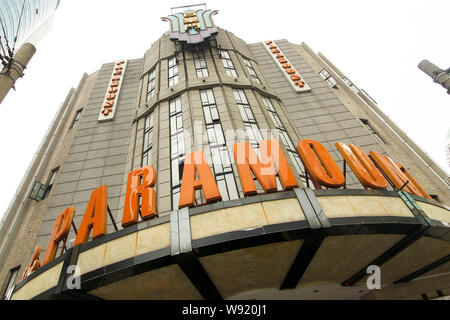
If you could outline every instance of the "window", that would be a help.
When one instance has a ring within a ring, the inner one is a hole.
[[[225,138],[221,124],[212,88],[207,90],[201,90],[200,93],[201,100],[206,126],[213,167],[216,181],[223,200],[226,201],[239,198],[237,187],[235,180],[231,162],[226,144]]]
[[[231,77],[237,78],[238,76],[233,63],[229,54],[228,51],[224,50],[219,50],[219,54],[222,61],[223,65],[225,69],[226,74]]]
[[[51,190],[58,171],[59,169],[59,167],[56,168],[52,170],[48,179],[45,193],[44,198],[46,198]]]
[[[154,97],[156,90],[155,91],[156,85],[156,69],[155,69],[149,73],[148,78],[147,93],[147,97],[146,99],[147,101]]]
[[[255,153],[260,157],[259,141],[263,140],[260,130],[251,108],[246,97],[245,92],[241,89],[233,89],[233,93],[240,112],[248,135],[251,146],[255,149]],[[278,190],[282,191],[283,189],[277,174],[276,178]],[[253,179],[256,181],[256,177]]]
[[[243,90],[239,89],[233,89],[233,93],[240,112],[248,135],[250,143],[255,147],[259,146],[258,141],[263,140],[257,123],[253,113]]]
[[[360,92],[360,90],[346,77],[344,77],[343,80],[350,88],[352,91],[356,93],[356,94]]]
[[[205,58],[203,49],[200,50],[196,52],[193,52],[194,62],[197,78],[208,77],[209,75]]]
[[[174,211],[178,208],[180,192],[181,182],[183,172],[185,157],[185,151],[184,138],[183,125],[182,112],[181,97],[177,97],[169,102],[170,118],[170,136],[171,158],[171,177],[172,199],[172,205]]]
[[[41,183],[37,181],[35,181],[35,183],[29,196],[32,200],[34,200],[38,202],[44,199],[46,192],[47,187]]]
[[[71,124],[70,129],[74,127],[76,125],[80,118],[81,114],[83,110],[84,109],[80,109],[78,110],[77,110],[73,120]]]
[[[146,166],[151,165],[152,148],[153,130],[153,113],[145,117],[144,134],[143,146],[142,157],[142,161],[141,165]]]
[[[373,134],[378,141],[383,144],[387,144],[386,143],[382,137],[379,134],[372,126],[367,119],[360,119],[361,121],[364,125],[369,131],[369,132]]]
[[[17,278],[19,272],[20,266],[19,266],[10,270],[9,278],[6,286],[5,291],[3,295],[2,300],[10,300],[11,296],[15,286],[15,282]]]
[[[278,132],[280,140],[281,140],[285,147],[293,164],[297,171],[303,183],[306,185],[306,179],[305,170],[302,162],[296,150],[295,146],[287,133],[286,129],[279,117],[270,99],[265,97],[262,97],[263,102],[267,110],[272,121]]]
[[[168,71],[169,83],[169,87],[171,87],[177,84],[178,84],[178,77],[179,73],[178,68],[178,63],[176,57],[174,57],[168,60]]]
[[[253,81],[259,84],[261,84],[261,82],[256,73],[249,59],[243,58],[245,65],[246,63],[247,69]]]
[[[327,83],[331,88],[335,88],[337,87],[337,83],[336,80],[332,77],[330,75],[327,71],[328,70],[324,69],[319,73],[321,76]]]

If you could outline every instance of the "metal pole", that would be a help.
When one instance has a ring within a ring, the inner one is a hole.
[[[447,89],[447,93],[450,94],[450,68],[446,70],[443,70],[438,67],[429,61],[428,60],[424,60],[420,62],[418,66],[420,70],[421,70],[433,79],[433,81],[443,86],[443,87]]]
[[[22,45],[22,46],[13,57],[11,64],[3,68],[3,69],[0,73],[0,105],[5,97],[12,87],[13,89],[15,83],[18,78],[23,77],[23,72],[36,51],[35,47],[31,43],[26,43]]]

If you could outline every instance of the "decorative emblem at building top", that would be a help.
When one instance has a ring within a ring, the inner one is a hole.
[[[212,36],[219,33],[211,17],[219,12],[216,10],[209,10],[203,9],[197,10],[193,10],[188,7],[187,11],[172,14],[166,17],[160,18],[164,21],[170,22],[170,39],[173,41],[185,42],[189,44],[195,44],[203,42]],[[177,7],[180,8],[187,8],[185,7]]]

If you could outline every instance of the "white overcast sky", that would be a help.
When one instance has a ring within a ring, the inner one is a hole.
[[[271,39],[286,39],[295,43],[305,42],[316,52],[322,52],[359,87],[363,89],[377,101],[380,108],[445,170],[450,171],[446,161],[445,142],[450,123],[450,94],[416,67],[422,59],[428,59],[444,70],[450,66],[449,18],[450,0],[430,0],[362,1],[353,0],[239,1],[235,0],[221,1],[207,1],[207,8],[220,10],[214,18],[217,25],[232,32],[249,44]],[[0,106],[0,216],[5,212],[51,121],[71,88],[76,87],[83,73],[94,73],[103,64],[122,59],[142,58],[145,51],[170,27],[159,18],[169,14],[171,7],[200,3],[200,0],[166,1],[120,0],[62,0],[52,28],[43,40],[38,43],[36,53],[29,65],[24,78],[16,83],[17,92],[12,90]]]

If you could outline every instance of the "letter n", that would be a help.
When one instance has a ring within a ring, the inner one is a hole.
[[[345,182],[345,177],[325,147],[320,143],[314,140],[306,139],[300,141],[297,147],[297,150],[303,162],[308,173],[310,174],[316,188],[320,189],[321,185],[330,188],[338,188],[343,186]]]
[[[88,242],[91,231],[92,229],[92,239],[95,239],[105,235],[107,232],[107,189],[109,188],[105,185],[93,191],[90,198],[74,244],[74,246]]]
[[[186,155],[186,160],[184,166],[180,195],[179,208],[188,207],[193,206],[195,201],[195,190],[202,189],[207,203],[210,203],[220,201],[222,198],[213,175],[209,166],[205,160],[202,151],[198,151]],[[196,172],[199,179],[196,179]]]
[[[63,240],[67,239],[73,219],[75,210],[73,207],[69,207],[59,214],[56,220],[52,233],[50,237],[44,257],[42,264],[43,266],[50,262],[54,260],[59,244]]]
[[[143,220],[150,219],[157,216],[156,207],[156,193],[152,187],[155,185],[157,175],[155,169],[151,166],[147,166],[133,171],[128,174],[127,188],[125,200],[125,204],[122,221],[122,226],[125,227],[132,225],[138,222],[139,214],[140,214]],[[139,202],[141,202],[141,207],[139,210]]]
[[[239,143],[234,144],[234,151],[235,159],[244,195],[249,195],[256,194],[256,187],[251,173],[253,173],[263,188],[265,192],[273,192],[277,191],[276,177],[274,163],[278,170],[278,175],[285,191],[299,186],[279,145],[278,141],[274,140],[266,140],[260,141],[261,161],[251,146],[249,142]]]

